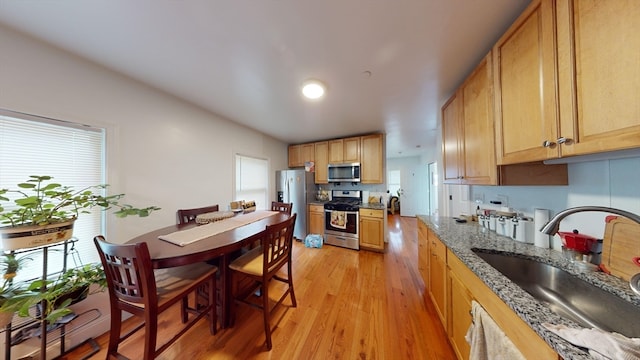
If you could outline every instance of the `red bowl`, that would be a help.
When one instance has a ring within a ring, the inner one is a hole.
[[[568,248],[578,251],[585,254],[591,252],[592,246],[598,239],[589,235],[579,234],[576,229],[572,232],[558,232],[558,235],[561,237],[563,245]]]

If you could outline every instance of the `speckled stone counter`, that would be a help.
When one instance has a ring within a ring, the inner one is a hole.
[[[503,252],[532,259],[558,267],[588,282],[620,297],[636,305],[640,312],[640,298],[631,291],[627,282],[601,272],[582,272],[568,260],[564,258],[560,252],[549,249],[543,249],[530,244],[521,243],[495,233],[481,227],[477,222],[457,223],[452,218],[418,216],[419,220],[424,222],[457,257],[487,285],[499,297],[564,359],[592,359],[587,351],[571,344],[547,330],[541,324],[546,322],[554,324],[562,324],[573,327],[581,326],[556,314],[545,304],[537,300],[475,254],[471,249],[483,249],[489,252]]]
[[[386,208],[386,206],[384,204],[380,203],[362,203],[360,206],[360,208],[370,209],[385,210]]]

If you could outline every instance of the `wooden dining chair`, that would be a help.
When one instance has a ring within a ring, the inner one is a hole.
[[[271,206],[271,210],[273,211],[277,211],[286,213],[290,215],[291,215],[292,211],[292,203],[287,203],[272,201]]]
[[[219,211],[219,205],[215,205],[197,208],[185,209],[181,209],[177,210],[177,222],[179,225],[184,224],[191,222],[195,222],[197,215],[206,213]]]
[[[229,267],[233,279],[239,276],[247,277],[254,281],[255,286],[239,289],[233,295],[234,299],[231,312],[233,322],[235,318],[235,302],[245,303],[262,310],[267,349],[271,351],[272,345],[270,320],[272,312],[282,303],[286,296],[290,295],[293,308],[297,306],[292,277],[292,245],[296,214],[294,214],[283,222],[265,227],[261,241],[261,246],[251,250],[230,263]],[[269,288],[270,280],[276,280],[287,284],[286,288],[274,305],[270,307]],[[286,263],[288,265],[286,278],[277,273]],[[259,295],[256,295],[256,289],[260,290]]]
[[[137,331],[144,328],[144,360],[153,359],[159,355],[203,317],[209,316],[209,329],[211,334],[217,334],[217,318],[215,308],[214,292],[210,293],[207,305],[188,307],[188,296],[206,283],[209,288],[215,289],[217,267],[203,263],[199,263],[166,269],[154,270],[152,264],[147,244],[143,242],[135,244],[114,244],[106,242],[103,236],[95,236],[94,242],[98,250],[107,280],[110,303],[111,319],[107,358],[122,358],[118,351],[119,344],[128,338]],[[181,320],[184,325],[171,339],[157,348],[158,316],[177,302],[181,302]],[[122,310],[142,318],[143,323],[121,335]]]

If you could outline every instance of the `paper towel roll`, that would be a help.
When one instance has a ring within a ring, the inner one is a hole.
[[[545,248],[549,248],[550,244],[550,236],[539,231],[549,220],[550,214],[549,209],[535,209],[534,214],[534,224],[535,228],[534,245],[540,247]]]

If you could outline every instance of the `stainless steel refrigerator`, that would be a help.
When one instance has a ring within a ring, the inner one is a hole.
[[[315,184],[314,173],[303,170],[280,170],[276,172],[276,201],[288,203],[292,203],[292,214],[297,213],[294,236],[297,240],[302,241],[306,237],[307,231],[307,202],[315,200]]]

